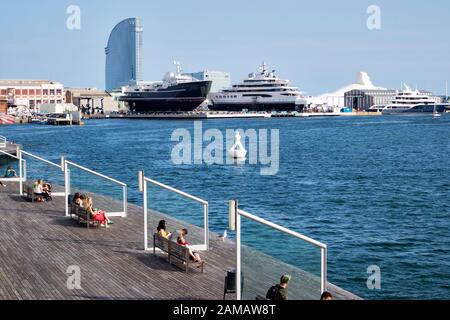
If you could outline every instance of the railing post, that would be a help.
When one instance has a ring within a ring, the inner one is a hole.
[[[204,239],[207,252],[209,249],[209,204],[207,203],[208,204],[204,204],[204,220],[205,226],[204,224],[205,232],[204,236],[206,238]]]
[[[123,198],[124,212],[124,216],[126,219],[127,215],[127,208],[128,198],[127,200],[128,195],[127,186],[123,186]]]
[[[143,195],[144,215],[144,229],[145,247],[145,251],[147,251],[149,250],[148,243],[148,205],[147,186],[147,182],[144,178],[143,185]]]
[[[238,301],[242,300],[242,278],[241,255],[241,217],[239,213],[238,200],[231,202],[235,206],[232,209],[235,216],[235,220],[236,242],[236,293]]]
[[[327,271],[327,247],[323,248],[321,248],[321,293],[328,291]]]
[[[20,192],[19,192],[22,197],[23,195],[23,170],[22,151],[18,148],[19,165],[19,175],[20,179],[19,184]]]
[[[69,217],[70,216],[69,211],[69,197],[70,187],[70,183],[69,179],[70,179],[68,167],[67,162],[63,157],[62,159],[64,175],[65,193],[65,213],[66,217]]]

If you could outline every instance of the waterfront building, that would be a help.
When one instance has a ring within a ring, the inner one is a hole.
[[[39,104],[60,104],[65,102],[64,86],[60,83],[47,80],[0,80],[0,101],[3,101],[3,109],[6,100],[7,107],[23,107],[28,108],[32,111],[37,111]]]
[[[231,87],[231,74],[229,73],[218,71],[205,70],[203,71],[193,73],[189,73],[188,75],[198,80],[203,81],[212,81],[211,93],[215,93],[219,92],[224,89]]]
[[[110,35],[107,46],[105,49],[106,57],[106,67],[105,72],[106,90],[110,92],[123,86],[136,84],[137,81],[143,80],[142,58],[143,46],[143,27],[141,18],[129,18],[116,25]]]
[[[316,97],[311,98],[309,101],[310,104],[316,106],[328,106],[328,107],[341,109],[345,107],[350,107],[346,105],[345,94],[347,92],[355,90],[387,90],[386,88],[378,87],[373,84],[369,76],[366,72],[360,72],[357,77],[356,83],[350,84],[335,91],[331,93],[326,93]]]
[[[104,113],[108,113],[115,112],[119,111],[119,107],[120,105],[112,95],[106,91],[95,88],[68,88],[66,91],[66,99],[67,103],[71,103],[75,105],[78,109],[84,113],[94,114],[103,112]]]
[[[376,105],[384,106],[391,102],[395,97],[397,90],[374,90],[370,89],[368,90],[352,90],[345,93],[345,106],[359,111],[368,111],[372,107]]]

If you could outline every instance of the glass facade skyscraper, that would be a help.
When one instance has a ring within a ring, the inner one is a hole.
[[[106,90],[110,92],[122,86],[135,83],[143,80],[142,63],[143,37],[143,27],[141,18],[131,18],[123,21],[116,25],[109,38],[107,46],[105,50],[106,56],[106,67],[105,71],[106,81]]]

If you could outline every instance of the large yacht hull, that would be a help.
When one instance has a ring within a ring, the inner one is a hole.
[[[277,103],[217,103],[213,102],[213,104],[209,109],[216,111],[223,111],[240,112],[246,110],[253,112],[268,112],[275,111],[279,112],[288,111],[286,112],[293,111],[302,111],[304,107],[303,105],[299,105],[294,102],[289,103],[285,102]]]
[[[130,111],[134,113],[148,113],[171,112],[187,112],[192,111],[199,107],[206,99],[211,89],[212,81],[195,81],[197,82],[182,83],[152,91],[129,92],[124,96],[120,98],[120,101],[125,101]]]
[[[450,108],[450,104],[424,104],[422,105],[417,105],[410,108],[394,109],[385,108],[382,112],[385,115],[395,115],[416,114],[431,114],[435,112],[439,113],[443,113],[447,111],[446,110]]]

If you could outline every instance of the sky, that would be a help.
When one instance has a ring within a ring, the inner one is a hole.
[[[312,1],[290,0],[127,0],[69,0],[11,1],[1,0],[3,13],[0,22],[0,79],[47,79],[61,82],[67,87],[105,87],[105,49],[111,29],[121,20],[132,17],[142,17],[144,25],[144,80],[161,80],[165,72],[174,70],[173,61],[180,60],[184,72],[194,72],[206,69],[231,72],[233,82],[239,82],[256,69],[265,60],[271,69],[275,69],[280,77],[289,79],[305,93],[312,95],[330,92],[355,81],[358,71],[367,71],[375,85],[390,88],[399,88],[402,82],[439,94],[445,94],[445,82],[450,79],[450,0],[340,0],[316,0]],[[70,30],[66,27],[67,9],[72,4],[81,8],[81,30]],[[381,30],[371,30],[366,26],[369,15],[366,11],[370,5],[377,5],[381,11]]]

